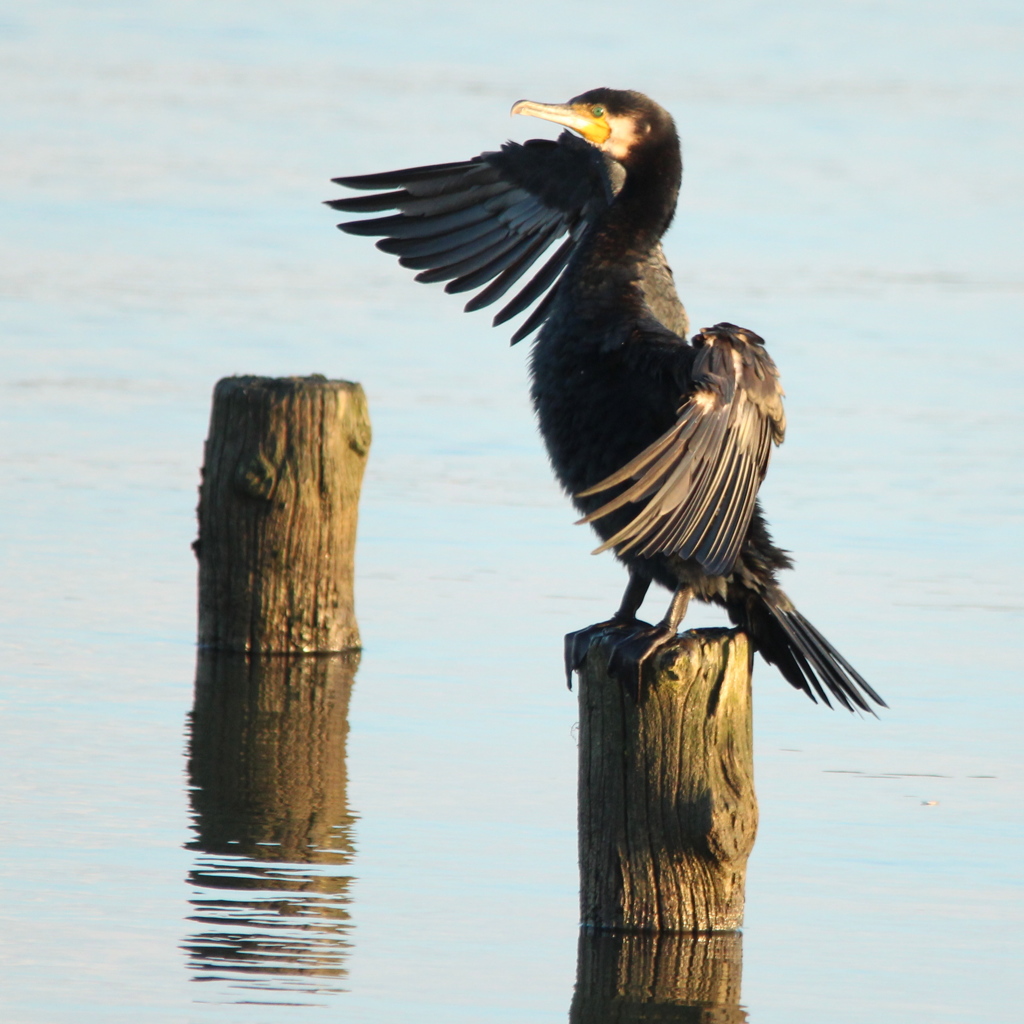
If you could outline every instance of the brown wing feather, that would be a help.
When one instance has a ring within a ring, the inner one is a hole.
[[[633,519],[596,549],[595,553],[615,547],[620,553],[631,550],[646,557],[661,553],[696,559],[710,575],[726,574],[733,569],[749,525],[756,495],[767,468],[772,442],[781,443],[785,427],[778,373],[758,336],[728,324],[719,324],[694,339],[699,349],[693,368],[694,387],[681,407],[674,426],[622,468],[577,496],[593,496],[630,480],[636,481],[619,495],[580,520],[582,524],[596,521],[627,504],[648,500]]]

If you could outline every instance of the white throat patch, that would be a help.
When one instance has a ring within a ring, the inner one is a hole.
[[[609,137],[599,148],[619,161],[623,161],[632,148],[647,134],[643,131],[638,131],[636,123],[632,117],[619,115],[610,115],[606,117],[610,129]]]

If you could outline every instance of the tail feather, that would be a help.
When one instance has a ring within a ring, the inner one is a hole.
[[[798,634],[785,616],[774,616],[777,625],[784,634],[788,645],[786,649],[787,659],[775,658],[775,662],[786,679],[799,689],[803,690],[812,701],[817,703],[819,698],[827,707],[833,707],[810,661],[809,652],[805,651]],[[773,659],[762,650],[763,654],[770,663]]]
[[[854,681],[859,688],[878,705],[887,708],[887,704],[884,700],[843,656],[820,632],[816,627],[802,616],[796,613],[801,622],[813,639],[831,658],[834,664],[844,669],[847,676]]]
[[[768,662],[776,664],[783,676],[796,688],[805,692],[812,701],[820,700],[827,706],[832,707],[828,694],[848,711],[860,710],[874,714],[868,699],[883,707],[889,706],[870,685],[809,621],[796,610],[782,592],[765,596],[764,608],[769,614],[754,630],[759,651]]]

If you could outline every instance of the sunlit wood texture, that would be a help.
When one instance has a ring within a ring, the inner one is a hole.
[[[607,672],[609,630],[593,641],[580,677],[579,794],[579,828],[582,922],[585,926],[633,931],[691,932],[735,929],[742,923],[746,863],[756,835],[757,808],[753,785],[750,650],[746,636],[736,630],[710,629],[688,632],[660,651],[645,668],[642,694],[637,704]]]
[[[195,547],[199,562],[199,645],[206,648],[269,653],[336,652],[360,646],[353,599],[353,568],[359,494],[371,436],[367,405],[361,385],[314,376],[305,378],[232,377],[220,380],[215,389],[198,509],[199,535]]]
[[[571,1024],[627,1024],[656,1021],[665,1024],[742,1024],[748,1019],[740,1004],[742,961],[742,937],[738,931],[703,934],[607,932],[583,928],[579,939],[577,981],[569,1018]]]

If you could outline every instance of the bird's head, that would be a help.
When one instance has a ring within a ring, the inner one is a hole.
[[[512,106],[511,113],[537,117],[560,124],[577,132],[588,142],[622,163],[628,164],[632,155],[641,149],[675,135],[674,123],[666,110],[643,94],[633,91],[598,88],[586,92],[563,104],[543,104],[523,99]]]

